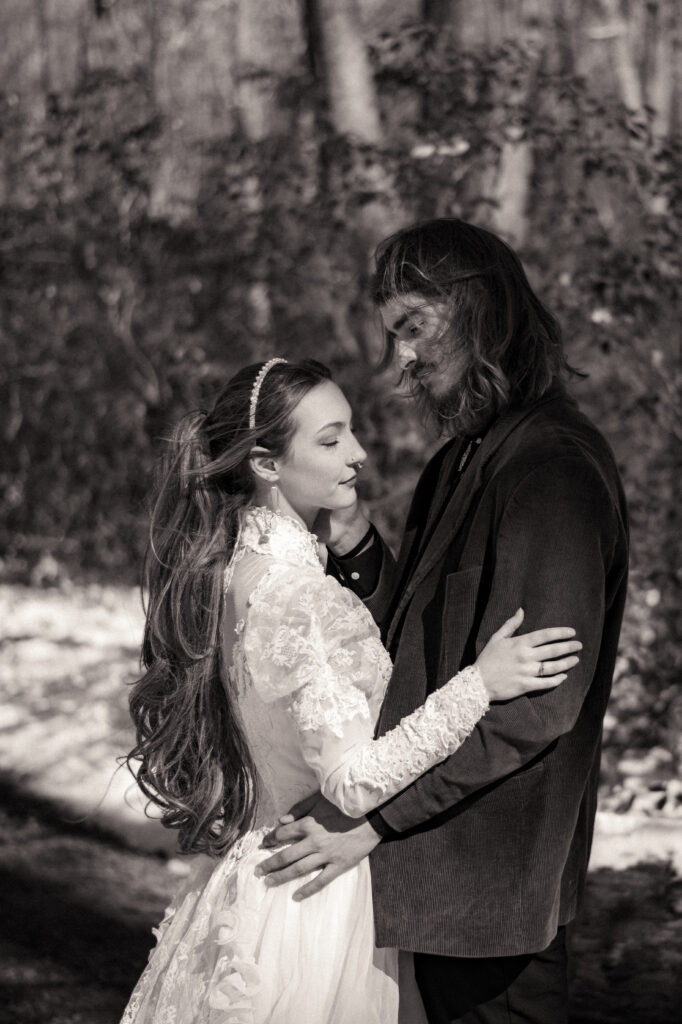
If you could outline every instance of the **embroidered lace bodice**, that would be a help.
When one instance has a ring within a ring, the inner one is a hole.
[[[315,536],[293,519],[252,506],[244,514],[234,554],[225,578],[226,618],[225,663],[231,666],[226,684],[235,690],[247,740],[261,780],[261,821],[286,812],[292,804],[318,789],[349,816],[360,816],[385,801],[458,748],[488,708],[488,696],[477,668],[467,667],[382,738],[373,739],[375,723],[392,668],[372,616],[355,594],[325,573]]]

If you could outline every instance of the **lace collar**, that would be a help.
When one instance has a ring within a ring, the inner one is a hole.
[[[307,564],[318,568],[322,566],[316,535],[310,532],[295,519],[262,506],[249,506],[242,511],[240,536],[238,546],[243,549],[247,549],[298,565]]]

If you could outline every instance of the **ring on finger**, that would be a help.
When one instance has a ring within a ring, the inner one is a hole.
[[[543,677],[544,675],[544,662],[541,661],[539,664],[539,668],[537,673],[537,677]]]

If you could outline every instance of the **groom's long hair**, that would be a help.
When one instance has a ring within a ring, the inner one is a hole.
[[[552,384],[569,375],[583,376],[569,365],[564,355],[560,325],[532,291],[521,262],[512,249],[493,233],[455,218],[440,218],[405,228],[379,244],[372,290],[377,305],[413,293],[433,302],[444,304],[446,312],[438,340],[445,352],[468,355],[466,370],[446,399],[437,402],[416,381],[410,388],[424,411],[437,421],[440,431],[473,437],[509,406],[530,404],[542,397]],[[386,331],[383,367],[388,366],[395,354],[395,339]]]

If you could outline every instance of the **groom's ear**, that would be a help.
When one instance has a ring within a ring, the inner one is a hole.
[[[253,472],[255,476],[269,484],[273,484],[279,480],[279,471],[278,462],[267,449],[260,447],[254,447],[251,452],[250,461]]]

